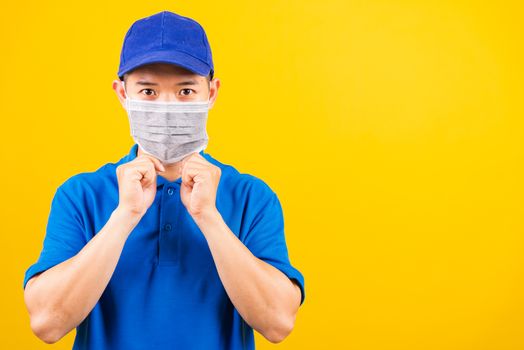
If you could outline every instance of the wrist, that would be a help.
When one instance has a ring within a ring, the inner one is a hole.
[[[206,225],[216,222],[217,219],[221,219],[221,216],[219,212],[216,207],[214,207],[207,210],[201,212],[192,216],[195,222],[201,228]]]
[[[119,222],[122,226],[130,231],[136,226],[141,219],[142,215],[132,212],[121,206],[117,206],[117,207],[112,213],[111,218]]]

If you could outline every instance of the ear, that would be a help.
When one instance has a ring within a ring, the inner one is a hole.
[[[120,79],[115,79],[112,83],[112,87],[115,92],[117,96],[117,97],[122,105],[123,107],[125,102],[126,96],[125,91],[123,87],[122,82]]]
[[[217,78],[215,78],[210,81],[210,90],[209,105],[209,109],[211,109],[214,105],[215,101],[217,97],[219,88],[221,83],[219,79]]]

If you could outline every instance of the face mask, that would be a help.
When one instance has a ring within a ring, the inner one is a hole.
[[[157,158],[165,164],[169,164],[179,161],[191,153],[203,150],[207,147],[208,139],[206,128],[207,116],[209,108],[209,101],[187,102],[168,102],[146,101],[129,98],[126,92],[125,108],[129,117],[131,134],[135,142],[141,147],[143,151]]]

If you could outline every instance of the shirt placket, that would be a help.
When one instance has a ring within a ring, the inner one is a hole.
[[[180,256],[179,251],[180,241],[179,232],[180,234],[179,214],[181,202],[180,197],[180,184],[176,183],[166,183],[163,187],[162,191],[161,206],[159,229],[159,256],[158,260],[160,265],[177,265]]]

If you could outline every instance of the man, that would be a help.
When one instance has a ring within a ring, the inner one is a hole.
[[[53,198],[42,251],[37,262],[25,272],[24,294],[33,332],[46,343],[54,343],[76,327],[75,349],[254,349],[253,328],[273,343],[281,342],[292,330],[297,312],[305,297],[303,276],[289,261],[284,232],[282,209],[277,196],[264,181],[251,175],[238,172],[234,167],[220,162],[204,151],[208,141],[205,125],[208,110],[216,101],[220,80],[215,78],[210,48],[203,28],[194,20],[166,11],[136,21],[125,35],[117,81],[113,81],[113,88],[128,114],[135,143],[128,154],[115,163],[107,163],[95,171],[76,174],[60,185]]]

